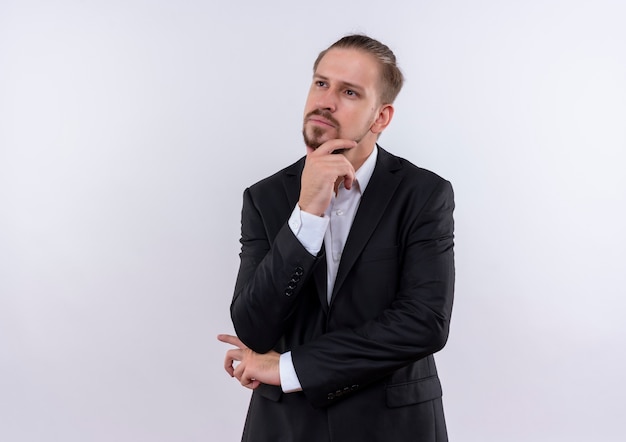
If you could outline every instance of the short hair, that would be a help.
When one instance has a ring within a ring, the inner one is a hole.
[[[390,48],[382,43],[372,38],[362,34],[352,34],[344,37],[334,43],[318,55],[313,67],[315,73],[321,60],[328,51],[335,48],[360,50],[375,57],[379,64],[381,69],[381,83],[382,89],[380,98],[383,104],[392,104],[403,86],[404,78],[402,73],[397,65],[396,58],[394,54]]]

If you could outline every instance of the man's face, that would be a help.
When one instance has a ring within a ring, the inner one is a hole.
[[[364,140],[375,142],[377,135],[371,132],[370,128],[378,116],[379,108],[380,87],[379,83],[380,69],[374,57],[360,50],[352,49],[335,48],[328,51],[320,61],[314,74],[304,111],[303,133],[305,142],[308,147],[315,149],[328,140],[340,138],[354,140],[360,143]]]

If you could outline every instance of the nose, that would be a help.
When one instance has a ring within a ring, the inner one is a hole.
[[[316,104],[318,109],[324,109],[333,112],[336,110],[336,98],[334,92],[330,88],[320,92],[317,97]]]

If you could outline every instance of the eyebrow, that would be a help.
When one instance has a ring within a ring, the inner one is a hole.
[[[347,87],[351,89],[355,89],[362,93],[366,90],[361,86],[355,84],[340,80],[336,82],[345,87]],[[314,74],[313,78],[316,79],[324,80],[325,81],[329,81],[330,79],[320,74]]]

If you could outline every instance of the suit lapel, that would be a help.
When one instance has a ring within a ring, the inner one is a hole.
[[[284,179],[283,181],[289,209],[289,214],[293,210],[299,198],[301,183],[301,176],[304,165],[304,157],[284,170]]]
[[[369,183],[361,198],[358,209],[344,248],[338,272],[331,299],[331,305],[333,300],[368,241],[385,212],[387,207],[401,180],[401,174],[396,173],[401,167],[400,162],[393,156],[381,148],[379,148],[377,163]]]

